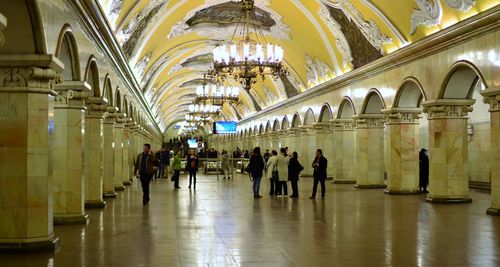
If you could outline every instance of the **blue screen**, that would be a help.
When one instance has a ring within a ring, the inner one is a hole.
[[[191,148],[196,148],[198,147],[197,142],[197,140],[195,139],[189,139],[187,140],[188,142],[188,147]]]
[[[230,121],[220,121],[218,122],[214,122],[214,133],[217,134],[231,134],[236,133],[237,126],[236,122]]]

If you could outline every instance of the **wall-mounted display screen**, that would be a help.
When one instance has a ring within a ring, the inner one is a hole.
[[[216,134],[232,134],[236,133],[237,127],[237,123],[233,121],[217,121],[219,122],[214,122],[213,129],[213,133]]]
[[[196,139],[189,139],[187,141],[188,143],[188,147],[191,148],[198,148],[198,143]]]

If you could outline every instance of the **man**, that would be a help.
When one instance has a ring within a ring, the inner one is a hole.
[[[266,151],[263,156],[264,156],[264,160],[267,165],[267,163],[268,161],[271,156],[271,152],[270,154],[269,149],[266,149]]]
[[[161,178],[165,178],[165,172],[167,168],[167,172],[168,174],[169,158],[169,153],[165,147],[162,147],[162,148],[161,152],[159,156],[159,160],[160,164],[158,177]]]
[[[316,197],[317,187],[318,183],[321,183],[321,188],[322,198],[324,198],[326,193],[325,182],[327,175],[327,159],[323,156],[322,151],[321,149],[317,149],[316,152],[316,156],[312,164],[313,169],[314,167],[313,177],[314,175],[314,180],[313,191],[311,196],[310,199],[314,199]]]
[[[199,163],[198,157],[196,157],[196,153],[194,149],[191,149],[189,155],[187,155],[186,160],[185,172],[189,172],[189,184],[188,188],[191,188],[191,186],[194,179],[194,187],[196,190],[196,172],[198,171]]]
[[[419,154],[419,186],[422,193],[428,193],[427,188],[429,181],[429,159],[427,155],[427,150],[424,148],[422,148]]]
[[[143,191],[143,205],[147,205],[150,199],[149,196],[149,184],[154,174],[154,166],[156,163],[156,159],[155,155],[151,152],[151,148],[150,144],[144,144],[143,148],[143,152],[138,155],[135,162],[134,167],[134,174],[136,177],[139,172],[142,187]]]

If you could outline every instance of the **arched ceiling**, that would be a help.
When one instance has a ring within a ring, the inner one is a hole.
[[[275,80],[270,78],[255,85],[250,93],[243,93],[241,104],[235,107],[225,106],[222,111],[225,118],[237,120],[342,74],[366,64],[460,21],[499,4],[500,0],[411,0],[399,1],[375,0],[254,0],[267,41],[281,45],[285,51],[284,63],[290,72],[290,76]],[[215,45],[231,38],[235,24],[238,4],[227,0],[99,0],[111,26],[154,112],[161,126],[167,127],[185,116],[188,104],[192,102],[196,85],[200,83],[204,73],[211,65],[212,59],[211,52]]]

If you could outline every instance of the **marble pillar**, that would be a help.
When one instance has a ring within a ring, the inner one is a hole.
[[[53,139],[53,100],[55,93],[53,89],[53,84],[57,77],[57,72],[62,71],[63,64],[56,58],[51,55],[38,55],[0,55],[0,102],[0,219],[0,252],[49,251],[55,250],[59,244],[59,239],[54,236],[53,227],[52,183],[51,179],[52,169],[51,143]],[[2,39],[0,26],[0,44]],[[4,23],[0,17],[0,25]]]
[[[301,174],[303,176],[313,177],[313,172],[312,163],[315,157],[316,149],[320,148],[316,145],[316,135],[315,137],[316,132],[313,125],[308,125],[306,126],[301,126],[298,131],[295,131],[294,134],[297,146],[297,148],[290,150],[289,148],[289,153],[292,153],[294,151],[298,152],[300,162],[301,162],[304,168]]]
[[[387,136],[385,151],[385,157],[387,172],[387,189],[384,191],[389,194],[420,194],[419,181],[419,144],[418,140],[419,120],[419,115],[422,111],[421,108],[391,108],[393,109],[383,110],[386,122]]]
[[[54,217],[54,224],[84,224],[88,221],[88,216],[85,212],[84,207],[84,176],[83,165],[85,117],[85,112],[84,99],[88,97],[91,91],[90,85],[85,82],[78,82],[66,81],[56,86],[58,94],[55,101],[54,112],[55,123],[54,128],[53,157],[53,195]]]
[[[131,185],[131,181],[132,177],[130,174],[129,157],[130,157],[129,153],[130,145],[130,131],[128,123],[130,123],[132,119],[128,118],[124,118],[126,119],[122,119],[123,123],[124,123],[122,139],[123,146],[122,149],[122,184],[125,186]]]
[[[136,145],[137,139],[137,128],[138,128],[134,122],[133,122],[129,124],[130,133],[129,158],[128,157],[129,164],[129,170],[130,182],[134,181],[133,177],[134,175],[133,170],[134,172],[134,164],[136,155],[140,152],[137,151],[137,143]]]
[[[125,189],[123,182],[124,181],[123,176],[123,131],[124,127],[121,120],[122,114],[115,113],[114,138],[114,171],[113,182],[115,191],[124,191]]]
[[[106,116],[103,122],[103,185],[103,198],[115,198],[117,195],[114,188],[114,145],[114,129],[115,121],[112,116]],[[114,108],[108,107],[108,114],[113,111]]]
[[[355,188],[363,189],[368,188],[385,188],[384,177],[385,168],[384,163],[384,123],[382,114],[361,114],[353,117],[356,129],[356,183]]]
[[[490,105],[490,120],[491,149],[491,153],[492,162],[490,167],[491,179],[491,207],[487,209],[487,214],[492,215],[500,216],[500,87],[496,87],[494,88],[489,88],[482,91],[481,94],[485,97],[484,102]]]
[[[476,101],[472,99],[439,99],[435,100],[423,102],[424,112],[428,113],[429,127],[429,192],[426,201],[433,203],[468,203],[472,201],[469,195],[467,168],[468,160],[467,126],[468,112],[472,111],[472,106]]]
[[[333,147],[334,153],[332,161],[333,169],[334,183],[339,184],[355,184],[356,182],[355,175],[356,165],[356,133],[354,128],[353,119],[332,119],[333,135]]]
[[[103,140],[103,125],[104,113],[107,109],[106,103],[102,98],[96,97],[90,97],[86,99],[87,113],[85,117],[85,141],[84,160],[85,204],[85,208],[105,208],[105,203],[103,199],[103,155],[104,151]]]

